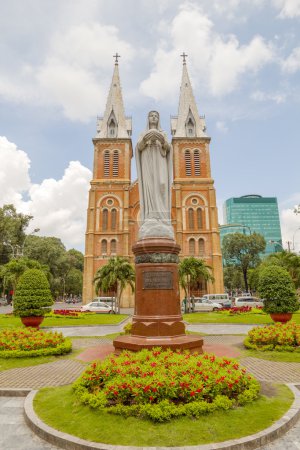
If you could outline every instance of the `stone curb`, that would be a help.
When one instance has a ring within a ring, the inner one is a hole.
[[[237,450],[254,449],[267,444],[283,435],[296,423],[300,416],[300,393],[295,384],[287,384],[293,393],[295,398],[291,408],[275,424],[260,432],[243,438],[231,440],[219,443],[192,446],[172,447],[138,447],[106,444],[90,442],[56,430],[42,422],[35,413],[33,407],[34,398],[38,391],[31,391],[25,399],[24,408],[24,414],[27,425],[40,437],[50,443],[68,450],[142,450],[144,449],[153,450]]]
[[[13,389],[9,388],[1,388],[0,391],[0,397],[26,397],[32,390],[29,388],[17,388]]]

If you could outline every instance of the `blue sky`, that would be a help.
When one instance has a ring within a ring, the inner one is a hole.
[[[0,114],[0,204],[11,202],[20,210],[34,215],[32,229],[39,226],[41,235],[54,235],[60,237],[68,248],[73,247],[83,250],[88,190],[93,159],[92,139],[96,131],[96,115],[103,115],[113,68],[113,54],[117,51],[121,56],[119,65],[126,113],[133,118],[133,145],[145,125],[145,118],[149,109],[158,109],[163,128],[170,135],[170,116],[177,113],[182,64],[180,55],[184,50],[188,55],[188,68],[200,114],[205,114],[208,133],[211,137],[211,162],[221,219],[222,204],[228,197],[254,194],[278,197],[284,246],[294,238],[296,250],[300,251],[300,216],[293,213],[293,206],[300,203],[299,169],[300,91],[300,0],[205,0],[199,1],[145,0],[81,0],[0,0],[1,11]]]

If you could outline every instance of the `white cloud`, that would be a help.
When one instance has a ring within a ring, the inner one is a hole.
[[[282,68],[284,72],[292,74],[300,70],[300,47],[298,47],[293,49],[292,53],[288,56],[288,58],[282,61]]]
[[[287,247],[287,242],[289,241],[292,250],[294,245],[294,252],[300,253],[300,214],[295,214],[294,209],[295,204],[300,205],[300,192],[296,193],[281,205],[280,217],[281,221],[282,238],[284,247]]]
[[[22,194],[29,189],[30,185],[29,171],[30,165],[30,161],[26,153],[18,148],[15,144],[8,141],[6,137],[0,135],[0,194],[1,204],[7,204],[12,203],[18,206],[21,202]]]
[[[279,17],[283,19],[286,18],[292,18],[300,16],[300,0],[273,0],[273,2],[274,6],[278,8],[280,12],[279,13]]]
[[[225,37],[215,31],[213,23],[196,5],[184,3],[168,28],[169,36],[165,31],[165,37],[171,44],[171,48],[166,50],[167,46],[166,42],[160,42],[155,59],[155,65],[149,77],[143,81],[140,88],[143,93],[158,100],[165,98],[177,91],[178,81],[174,73],[178,72],[174,67],[183,48],[188,54],[193,67],[197,73],[197,78],[193,83],[195,87],[200,86],[203,90],[207,88],[213,96],[220,96],[228,94],[238,88],[242,78],[251,73],[257,72],[265,65],[274,59],[272,46],[267,44],[261,36],[254,36],[248,44],[242,46],[236,36],[232,35]]]
[[[0,137],[0,206],[12,202],[20,212],[33,215],[34,219],[30,224],[32,228],[40,228],[40,235],[59,237],[68,248],[75,246],[82,250],[84,240],[89,183],[92,177],[91,171],[77,161],[71,161],[65,171],[63,176],[60,180],[46,179],[39,184],[31,184],[29,175],[30,161],[26,153],[18,149],[16,145],[8,141],[5,137]],[[29,200],[24,200],[23,193],[27,193]]]
[[[272,101],[278,104],[284,103],[286,100],[286,96],[285,94],[277,93],[267,93],[259,90],[254,92],[251,95],[251,99],[252,99],[259,102]]]
[[[62,31],[57,32],[50,36],[48,52],[46,51],[45,56],[38,65],[20,62],[19,71],[7,75],[3,74],[0,78],[0,96],[9,101],[47,105],[52,105],[61,109],[64,115],[70,120],[88,121],[91,117],[95,117],[101,105],[105,104],[107,89],[112,73],[112,56],[117,50],[122,56],[122,62],[126,64],[134,56],[134,48],[124,40],[120,38],[118,28],[93,22],[71,25]]]

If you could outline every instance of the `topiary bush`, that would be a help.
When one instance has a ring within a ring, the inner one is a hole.
[[[19,317],[42,316],[51,311],[51,306],[53,301],[48,281],[44,272],[38,269],[27,269],[20,278],[17,285],[13,301],[14,314]]]
[[[295,287],[290,275],[287,270],[279,266],[271,265],[261,270],[259,277],[258,290],[261,296],[264,300],[264,312],[271,314],[274,313],[291,313],[296,312],[299,308],[299,303],[297,299]]]
[[[247,337],[244,342],[245,348],[263,351],[283,351],[300,352],[300,325],[293,322],[289,322],[284,324],[280,323],[277,323],[273,325],[269,325],[262,327],[256,327],[249,331]]]
[[[163,422],[181,416],[197,417],[219,409],[224,410],[253,401],[259,394],[259,383],[250,375],[233,359],[219,358],[211,354],[200,355],[183,352],[163,351],[159,348],[151,350],[145,350],[135,353],[123,351],[120,356],[110,356],[106,360],[93,363],[73,385],[76,395],[80,401],[94,408],[105,408],[108,412],[125,416],[131,416],[144,417],[157,422]]]
[[[12,329],[5,329],[0,332],[0,358],[13,358],[32,357],[64,354],[70,352],[72,348],[72,343],[70,339],[65,339],[62,333],[54,332],[46,332],[38,330],[34,328],[16,328]]]

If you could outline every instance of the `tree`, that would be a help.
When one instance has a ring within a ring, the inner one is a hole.
[[[39,316],[43,316],[48,312],[50,312],[53,301],[48,281],[44,272],[38,269],[27,269],[20,278],[17,285],[14,300],[14,314],[20,317]]]
[[[47,266],[43,266],[37,261],[27,258],[21,258],[19,259],[14,259],[10,261],[6,264],[1,267],[0,272],[0,276],[4,289],[11,289],[15,291],[18,281],[21,275],[28,269],[40,269],[44,271],[49,277],[49,270]]]
[[[17,213],[16,208],[12,204],[8,204],[0,208],[0,263],[5,265],[14,254],[17,249],[22,247],[26,236],[25,231],[28,226],[32,216],[28,215],[25,215],[21,213]]]
[[[46,237],[31,235],[29,235],[26,240],[24,247],[24,255],[29,258],[34,259],[38,261],[42,264],[46,264],[48,266],[53,277],[59,276],[59,267],[60,259],[65,255],[66,251],[65,247],[59,238],[53,237]]]
[[[270,265],[274,265],[282,267],[286,269],[289,273],[293,281],[296,288],[300,288],[300,258],[297,254],[285,251],[277,252],[270,255],[261,263],[262,268]]]
[[[286,269],[275,265],[270,265],[263,268],[260,273],[259,280],[258,289],[261,296],[264,300],[264,311],[268,313],[291,313],[296,312],[299,308],[299,303],[297,299],[295,287],[290,275]]]
[[[118,313],[120,312],[120,301],[123,291],[128,283],[131,288],[134,292],[135,274],[134,269],[128,260],[123,257],[117,256],[109,259],[107,264],[99,268],[96,273],[93,281],[95,285],[95,291],[97,295],[99,291],[106,293],[112,290],[115,292],[116,300],[116,305]]]
[[[232,266],[225,266],[223,271],[224,277],[224,284],[225,288],[231,291],[236,290],[244,289],[244,284],[243,275],[240,267]]]
[[[207,265],[204,260],[193,257],[188,257],[179,262],[179,282],[181,286],[185,292],[185,296],[188,300],[188,310],[190,311],[191,307],[190,302],[190,292],[191,288],[195,287],[197,283],[203,280],[208,281],[214,281],[214,278],[211,273],[211,267]]]
[[[226,264],[239,266],[241,269],[243,274],[246,292],[248,289],[248,279],[247,274],[250,267],[255,267],[259,264],[260,260],[259,254],[264,251],[266,244],[264,237],[260,234],[254,233],[250,235],[245,235],[241,233],[234,233],[226,235],[223,239],[223,244],[222,248],[223,254]]]
[[[65,282],[65,290],[70,296],[70,294],[75,295],[81,295],[82,292],[83,280],[82,272],[78,269],[74,268],[71,268],[66,277]]]

